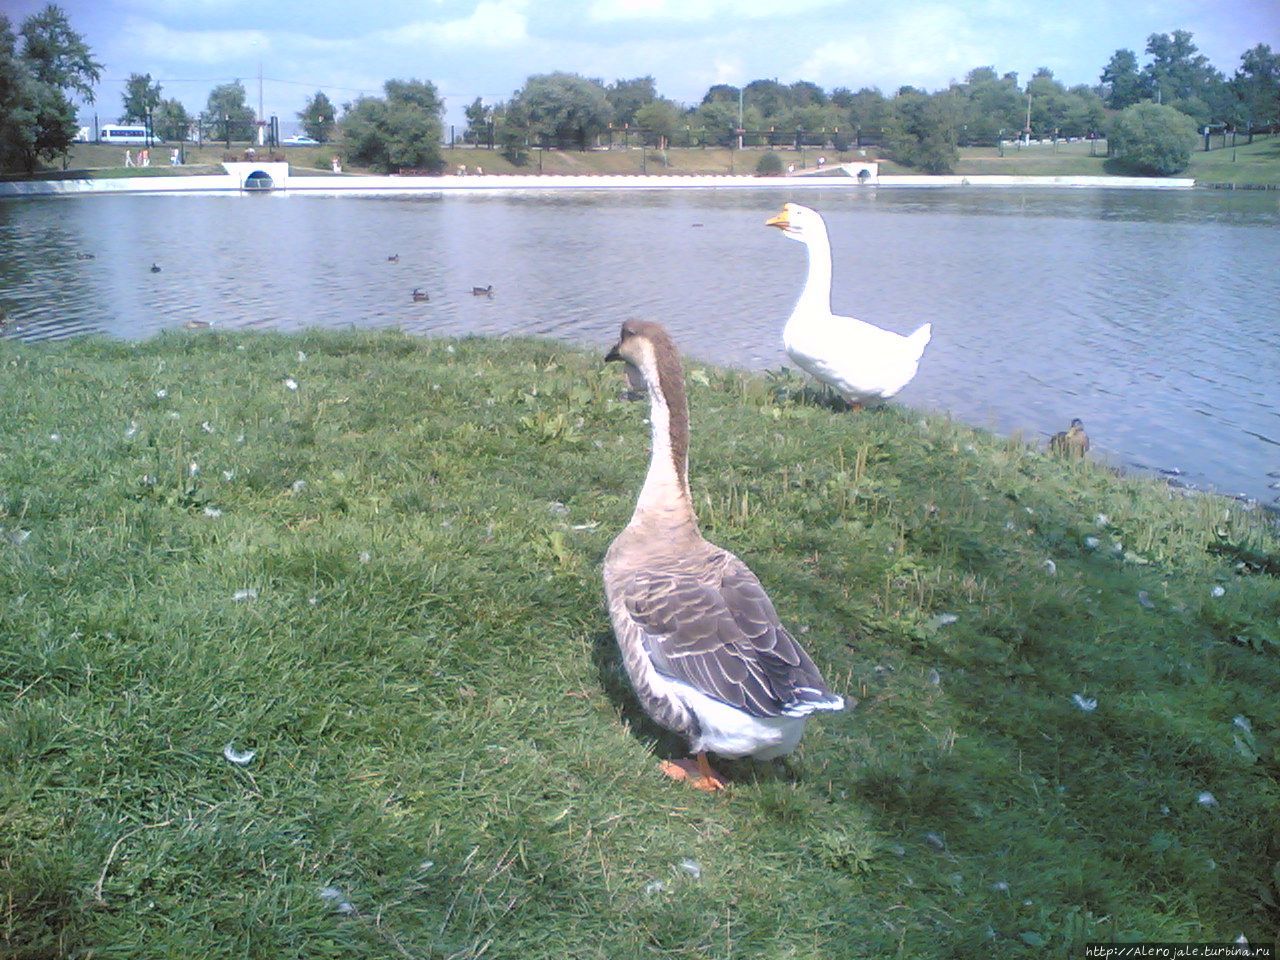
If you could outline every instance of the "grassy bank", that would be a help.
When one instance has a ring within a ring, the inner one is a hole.
[[[763,149],[739,151],[717,148],[672,149],[665,152],[636,148],[605,151],[532,151],[528,162],[518,168],[493,150],[462,148],[443,150],[448,172],[465,165],[472,174],[478,166],[489,174],[531,173],[558,174],[753,174]],[[1116,172],[1106,164],[1104,143],[1077,142],[1048,146],[961,149],[956,175],[1105,176]],[[152,150],[157,164],[144,170],[123,167],[123,147],[77,143],[69,156],[69,171],[46,171],[37,178],[74,176],[96,178],[128,176],[182,175],[222,172],[219,163],[227,151],[224,144],[187,145],[185,167],[169,168],[167,146]],[[1193,153],[1189,169],[1183,174],[1206,182],[1248,184],[1280,184],[1280,138],[1270,137],[1233,149]],[[882,174],[914,174],[919,172],[892,162],[873,147],[865,151],[779,150],[785,165],[794,164],[798,170],[814,170],[820,155],[830,164],[868,159],[880,161]],[[294,174],[330,173],[333,146],[288,148],[276,152],[291,163]],[[346,174],[371,172],[348,164]],[[236,144],[231,152],[241,156],[246,145]]]
[[[856,709],[812,723],[792,770],[727,765],[737,782],[726,796],[704,796],[661,778],[654,759],[672,746],[639,716],[622,678],[602,601],[598,563],[632,508],[646,459],[645,409],[620,401],[621,375],[593,356],[545,342],[415,339],[393,334],[191,335],[130,343],[0,344],[0,879],[0,955],[8,957],[867,957],[1078,956],[1086,940],[1272,940],[1279,921],[1280,543],[1257,511],[1046,457],[1017,444],[899,407],[855,416],[831,411],[791,380],[692,367],[693,490],[708,535],[748,559],[835,688],[861,700]]]

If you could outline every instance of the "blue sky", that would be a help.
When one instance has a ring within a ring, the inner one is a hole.
[[[1041,65],[1066,84],[1095,83],[1113,51],[1132,48],[1144,64],[1146,36],[1185,28],[1215,66],[1230,76],[1244,51],[1260,42],[1280,50],[1280,0],[899,0],[883,4],[867,0],[392,0],[360,4],[335,0],[68,0],[61,5],[104,67],[95,107],[100,123],[114,120],[120,110],[123,81],[130,73],[149,73],[193,112],[202,109],[212,86],[238,78],[245,83],[251,107],[258,104],[258,64],[262,63],[264,108],[289,126],[307,98],[321,88],[339,105],[363,93],[379,94],[384,79],[430,79],[447,99],[447,122],[463,126],[462,107],[478,96],[489,102],[507,98],[531,73],[566,70],[605,80],[653,75],[660,94],[694,105],[715,82],[739,85],[753,79],[810,80],[826,88],[876,86],[889,93],[905,83],[936,90],[981,64],[1016,73],[1025,81]],[[0,6],[16,24],[45,5],[44,0],[3,0]]]

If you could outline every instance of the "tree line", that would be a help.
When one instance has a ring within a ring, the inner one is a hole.
[[[534,148],[585,149],[603,142],[654,146],[817,146],[838,149],[873,143],[898,162],[932,173],[951,172],[961,146],[993,144],[1002,139],[1104,136],[1126,147],[1135,169],[1165,174],[1185,165],[1194,131],[1208,127],[1251,130],[1280,126],[1280,56],[1263,43],[1248,49],[1230,79],[1208,62],[1186,30],[1148,36],[1145,66],[1131,49],[1118,49],[1101,71],[1098,84],[1066,87],[1045,67],[1021,85],[1017,74],[979,65],[946,88],[932,92],[906,85],[887,96],[876,87],[825,89],[809,81],[754,80],[743,87],[713,85],[696,106],[683,105],[659,94],[652,76],[605,82],[565,71],[533,75],[505,101],[487,105],[479,97],[465,108],[464,143],[494,147],[519,166]],[[52,4],[25,21],[16,37],[6,16],[0,13],[0,163],[27,169],[65,153],[77,130],[70,93],[91,101],[101,68],[59,8]],[[381,96],[362,96],[338,109],[322,90],[312,95],[297,116],[307,134],[321,143],[339,142],[347,162],[382,170],[443,168],[444,102],[430,80],[387,80]],[[239,80],[212,88],[203,111],[194,116],[147,74],[133,73],[126,83],[120,120],[147,123],[163,139],[252,140],[257,120]],[[1154,138],[1161,141],[1154,164],[1134,144]],[[1169,156],[1167,144],[1186,142]]]

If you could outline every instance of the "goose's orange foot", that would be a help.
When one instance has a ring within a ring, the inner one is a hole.
[[[665,760],[661,762],[660,769],[665,775],[674,780],[687,782],[696,789],[711,792],[726,789],[727,783],[722,776],[711,768],[704,753],[699,753],[696,759],[688,758],[677,760]]]

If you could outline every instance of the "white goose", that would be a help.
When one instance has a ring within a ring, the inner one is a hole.
[[[931,337],[931,324],[927,323],[906,337],[851,317],[834,315],[831,310],[832,263],[830,242],[825,222],[815,210],[793,203],[785,203],[781,212],[765,223],[780,229],[786,237],[804,243],[808,251],[808,272],[805,285],[783,331],[784,347],[791,358],[811,375],[835,388],[855,407],[888,399],[898,393],[916,375],[920,358]]]
[[[815,711],[843,709],[844,700],[829,690],[815,664],[782,625],[760,582],[739,558],[705,540],[699,531],[687,479],[689,428],[687,401],[678,352],[663,326],[628,320],[606,360],[625,360],[630,374],[642,380],[650,396],[652,449],[648,472],[629,525],[613,540],[604,562],[603,576],[608,608],[625,667],[642,707],[658,724],[687,738],[696,760],[664,761],[662,772],[705,790],[720,790],[725,783],[706,761],[707,750],[728,758],[749,757],[765,760],[791,753],[801,737],[807,717]]]

